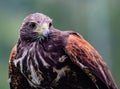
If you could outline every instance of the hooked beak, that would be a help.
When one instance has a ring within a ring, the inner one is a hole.
[[[49,31],[49,27],[48,23],[45,23],[45,22],[41,24],[37,23],[36,24],[36,29],[33,31],[36,32],[41,35],[45,36],[48,35]]]

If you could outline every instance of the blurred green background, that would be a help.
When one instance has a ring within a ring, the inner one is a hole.
[[[102,56],[107,63],[112,72],[113,75],[119,88],[120,88],[120,0],[0,0],[0,89],[9,89],[8,78],[8,62],[9,54],[11,49],[17,41],[19,33],[19,29],[23,20],[27,15],[31,13],[40,12],[45,14],[49,16],[53,19],[53,23],[54,27],[55,27],[62,30],[73,30],[82,34],[84,38],[90,42],[98,51]]]

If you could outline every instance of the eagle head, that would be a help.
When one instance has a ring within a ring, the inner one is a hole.
[[[48,36],[49,32],[50,34],[50,29],[52,26],[52,19],[49,17],[43,14],[39,13],[33,13],[35,14],[31,14],[26,17],[23,21],[23,23],[20,29],[20,38],[23,40],[32,41],[36,40],[43,39]]]

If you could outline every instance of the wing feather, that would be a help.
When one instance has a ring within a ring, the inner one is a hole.
[[[96,77],[102,81],[108,88],[109,89],[117,89],[117,87],[115,83],[111,73],[105,62],[104,62],[102,58],[96,50],[81,36],[77,33],[70,33],[68,39],[67,38],[67,43],[65,47],[65,50],[70,57],[71,60],[82,69],[83,69],[86,74],[90,77],[91,77],[92,80],[95,84],[97,81],[98,80],[94,77]]]
[[[15,58],[16,52],[17,50],[16,45],[12,48],[9,59],[10,61]]]

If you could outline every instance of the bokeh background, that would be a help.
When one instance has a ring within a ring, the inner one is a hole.
[[[90,42],[98,51],[102,56],[107,63],[112,72],[113,75],[119,88],[120,88],[120,0],[0,0],[0,89],[9,89],[8,78],[8,62],[9,54],[11,49],[17,41],[19,33],[19,29],[23,20],[27,15],[31,13],[40,12],[45,14],[49,16],[53,19],[53,23],[54,27],[55,27],[62,30],[73,30],[82,34],[84,38]]]

